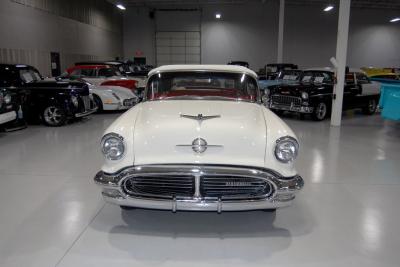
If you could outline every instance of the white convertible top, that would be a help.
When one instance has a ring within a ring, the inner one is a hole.
[[[242,66],[232,65],[165,65],[156,68],[150,71],[148,75],[149,77],[155,74],[163,72],[189,71],[206,71],[225,72],[244,73],[248,75],[252,76],[257,79],[257,74],[253,71],[247,68]]]

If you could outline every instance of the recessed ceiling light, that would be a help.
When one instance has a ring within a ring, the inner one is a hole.
[[[400,17],[396,17],[398,18],[393,18],[393,19],[389,21],[391,22],[396,22],[400,21]]]
[[[329,5],[322,10],[326,12],[333,10],[331,9],[334,9],[334,6],[333,5]]]
[[[121,4],[117,4],[116,7],[122,10],[126,10],[126,7],[125,6]]]
[[[220,13],[216,13],[215,17],[217,18],[215,19],[221,19],[222,15]]]

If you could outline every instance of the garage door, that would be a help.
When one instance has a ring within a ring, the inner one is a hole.
[[[200,31],[181,31],[177,32],[171,31],[160,31],[156,33],[156,56],[157,66],[165,65],[170,64],[200,64],[201,52]]]

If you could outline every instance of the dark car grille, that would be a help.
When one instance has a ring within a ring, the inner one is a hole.
[[[200,191],[202,196],[207,198],[236,199],[247,199],[252,198],[267,197],[271,194],[272,190],[272,186],[266,181],[262,179],[257,178],[245,177],[220,177],[204,176],[201,181]]]
[[[131,197],[158,198],[169,199],[178,198],[199,198],[221,200],[255,199],[266,198],[270,197],[273,192],[273,186],[266,180],[260,178],[246,177],[222,176],[204,176],[196,179],[194,176],[175,176],[146,176],[127,178],[122,184],[122,188],[125,193]],[[199,181],[197,184],[195,180]]]
[[[301,98],[299,97],[290,96],[280,95],[272,95],[271,98],[273,104],[288,105],[293,105],[297,106],[301,105]]]

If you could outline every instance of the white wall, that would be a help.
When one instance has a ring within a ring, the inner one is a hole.
[[[151,19],[149,16],[150,9],[143,7],[145,8],[128,8],[124,14],[123,39],[123,44],[124,58],[133,60],[136,52],[142,53],[142,56],[147,58],[147,64],[155,64],[155,20]]]
[[[276,61],[277,53],[278,17],[279,6],[278,1],[268,1],[264,4],[230,5],[204,5],[202,9],[201,30],[202,64],[224,64],[230,60],[248,60],[251,66],[255,70],[265,65]],[[332,12],[322,12],[321,7],[293,5],[286,5],[285,16],[284,51],[283,52],[284,62],[295,63],[302,67],[330,66],[329,58],[335,56],[336,50],[337,22],[337,8]],[[353,8],[351,12],[348,57],[348,65],[352,67],[374,66],[378,67],[389,66],[400,66],[400,23],[393,24],[388,22],[390,18],[398,16],[398,12],[390,10],[374,10]],[[155,21],[148,18],[148,9],[129,8],[124,17],[124,48],[125,56],[131,57],[136,49],[144,51],[149,63],[154,64],[154,34],[156,30]],[[171,15],[170,22],[164,18],[165,28],[180,30],[186,22]],[[215,12],[221,12],[223,20],[217,21],[215,17]]]
[[[120,23],[120,28],[115,29],[115,25],[109,22],[107,17],[94,7],[91,11],[91,24],[79,22],[75,20],[60,16],[44,10],[8,0],[1,0],[0,5],[0,63],[22,63],[34,65],[45,75],[50,75],[51,71],[50,66],[50,52],[59,52],[61,57],[61,66],[62,70],[71,65],[76,61],[92,59],[110,59],[122,55],[122,20]],[[71,10],[76,9],[80,7],[71,3],[70,6]]]

